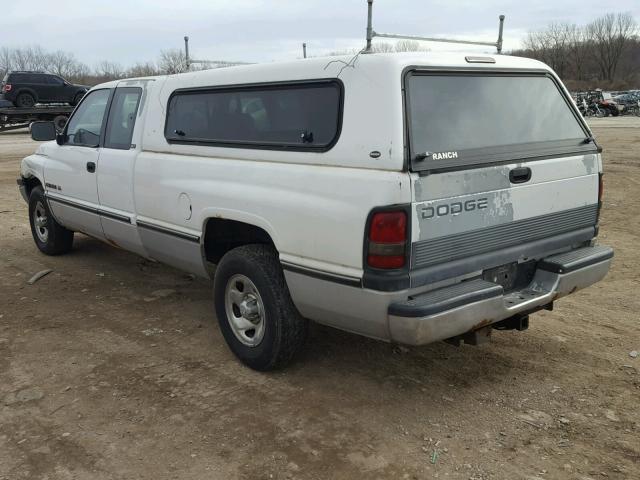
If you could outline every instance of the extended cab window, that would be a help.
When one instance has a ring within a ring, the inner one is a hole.
[[[116,88],[116,90],[111,105],[106,128],[104,147],[107,148],[128,150],[131,146],[131,143],[135,121],[142,90],[136,87]]]
[[[224,88],[211,90],[178,91],[170,98],[165,134],[168,142],[191,143],[258,148],[313,150],[328,150],[335,142],[339,134],[341,121],[342,91],[341,85],[336,80],[305,83],[251,87]]]
[[[457,167],[559,154],[565,154],[595,149],[594,144],[584,142],[588,135],[554,80],[545,74],[500,74],[488,73],[466,74],[414,72],[407,77],[407,109],[411,162],[414,171]]]
[[[106,109],[110,94],[110,90],[106,89],[92,91],[86,96],[77,108],[67,124],[66,135],[66,143],[70,145],[78,145],[96,147],[99,145],[101,132]]]

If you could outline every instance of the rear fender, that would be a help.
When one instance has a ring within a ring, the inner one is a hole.
[[[38,102],[39,98],[39,97],[35,91],[34,89],[23,87],[16,91],[14,95],[14,100],[19,95],[22,93],[28,93],[34,97],[36,103]]]

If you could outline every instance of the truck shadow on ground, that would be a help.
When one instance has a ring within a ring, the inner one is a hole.
[[[568,347],[564,344],[550,342],[534,332],[494,332],[492,342],[478,347],[468,346],[457,347],[441,342],[419,347],[404,347],[362,337],[311,322],[308,342],[304,350],[288,370],[293,375],[320,375],[326,369],[325,375],[340,365],[352,375],[356,373],[380,385],[400,386],[408,390],[452,384],[460,387],[504,381],[510,374],[521,375],[523,367],[534,365],[538,374],[553,370],[554,366],[548,359]],[[179,295],[143,305],[149,312],[181,310],[181,303],[191,305],[193,318],[182,317],[184,322],[202,322],[212,333],[213,349],[227,349],[219,332],[213,311],[211,282],[203,279],[193,279],[176,269],[152,262],[82,235],[77,235],[72,254],[59,258],[61,269],[68,261],[83,270],[95,270],[97,275],[104,274],[108,276],[107,282],[115,284],[124,283],[134,298],[145,300],[155,291],[174,289]],[[513,350],[518,350],[519,354],[514,357]]]

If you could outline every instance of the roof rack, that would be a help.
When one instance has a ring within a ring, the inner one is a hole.
[[[398,34],[382,33],[374,31],[372,25],[372,16],[373,0],[367,0],[368,6],[368,12],[366,38],[366,47],[363,53],[371,53],[371,42],[374,37],[379,37],[400,39],[450,43],[490,46],[496,47],[498,54],[501,54],[503,41],[503,28],[505,16],[500,14],[499,19],[499,27],[498,38],[496,42],[469,41],[465,40],[459,40],[442,38],[426,37],[410,35],[402,35]]]
[[[246,62],[239,62],[220,60],[200,60],[192,59],[189,54],[189,37],[184,35],[185,49],[185,58],[186,68],[188,72],[192,64],[200,64],[209,65],[214,64],[219,66],[217,67],[225,67],[245,65],[249,65],[252,63]]]

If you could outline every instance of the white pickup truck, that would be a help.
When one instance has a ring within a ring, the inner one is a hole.
[[[286,364],[304,342],[308,319],[385,341],[417,345],[445,339],[475,343],[487,338],[492,329],[526,329],[530,312],[552,308],[554,300],[601,280],[608,272],[614,251],[595,244],[602,193],[601,150],[558,77],[543,63],[517,57],[422,54],[375,54],[234,67],[167,76],[116,81],[94,87],[78,105],[61,135],[47,122],[32,124],[32,138],[47,141],[22,162],[19,186],[28,204],[34,243],[47,255],[63,254],[71,249],[75,231],[212,280],[219,326],[232,351],[248,366],[262,371]]]

